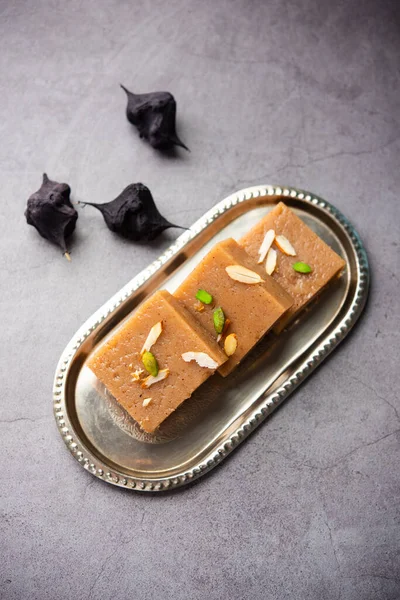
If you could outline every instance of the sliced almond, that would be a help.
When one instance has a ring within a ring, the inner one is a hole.
[[[277,261],[277,251],[272,248],[270,248],[268,252],[265,266],[267,274],[270,275],[273,273],[276,267]]]
[[[163,369],[158,372],[157,376],[154,376],[150,375],[143,380],[141,387],[144,388],[148,388],[152,385],[161,381],[165,379],[169,376],[170,372],[168,368],[164,369]]]
[[[150,351],[151,347],[155,344],[162,331],[162,321],[156,323],[151,329],[141,350],[140,354],[142,354],[146,351]]]
[[[199,302],[194,305],[194,309],[198,312],[203,312],[205,309],[205,305],[200,302]]]
[[[144,372],[144,370],[142,369],[138,369],[132,373],[131,374],[132,379],[135,381],[139,381],[141,377],[141,376]]]
[[[236,334],[232,333],[226,337],[224,344],[224,349],[227,356],[232,356],[235,352],[236,351],[238,342],[237,343],[237,338]]]
[[[236,281],[249,284],[256,284],[260,283],[264,281],[259,274],[247,268],[240,265],[230,265],[225,269],[230,278]]]
[[[259,250],[259,257],[258,264],[264,263],[263,262],[275,238],[275,231],[271,229],[270,228],[265,235],[262,243]]]
[[[281,251],[285,254],[289,256],[296,256],[296,252],[292,245],[286,237],[282,235],[279,235],[275,237],[275,243],[279,250]]]
[[[143,401],[142,406],[145,407],[146,407],[151,403],[152,399],[150,396],[149,398],[145,398]]]
[[[215,369],[219,366],[217,362],[210,357],[207,353],[201,352],[187,352],[182,354],[182,358],[185,362],[189,362],[194,361],[201,367],[203,367],[211,369]]]

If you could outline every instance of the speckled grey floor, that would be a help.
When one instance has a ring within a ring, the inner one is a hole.
[[[34,2],[3,0],[0,5],[0,160],[1,454],[1,525],[0,596],[5,599],[200,599],[392,600],[400,598],[400,460],[399,343],[400,137],[400,41],[398,1],[207,1],[98,2],[85,0]],[[128,493],[102,483],[83,471],[67,452],[54,424],[51,408],[52,377],[61,350],[83,320],[164,249],[175,235],[173,230],[148,247],[125,243],[105,230],[100,214],[81,210],[70,264],[24,223],[25,200],[39,185],[44,169],[53,178],[70,182],[74,198],[101,202],[114,198],[127,183],[141,180],[150,187],[161,209],[170,219],[188,225],[224,196],[245,185],[275,181],[313,190],[338,206],[356,225],[368,249],[374,278],[368,310],[354,333],[293,397],[219,468],[187,490],[159,496]],[[124,117],[125,100],[119,82],[142,92],[164,87],[178,98],[179,133],[192,150],[173,159],[163,157],[141,142]]]

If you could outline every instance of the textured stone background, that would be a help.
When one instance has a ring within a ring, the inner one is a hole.
[[[0,167],[1,447],[1,525],[0,597],[6,599],[203,599],[390,600],[400,598],[399,421],[400,402],[398,393],[400,204],[399,200],[400,40],[398,1],[217,1],[20,1],[2,0],[0,7]],[[70,264],[25,224],[23,213],[28,195],[39,187],[44,169],[52,178],[70,182],[74,198],[103,202],[115,197],[126,184],[140,180],[150,187],[161,209],[170,219],[188,225],[226,195],[245,185],[273,182],[311,189],[339,207],[357,227],[369,252],[374,280],[368,310],[354,333],[294,396],[218,469],[188,489],[165,495],[151,496],[125,492],[102,483],[81,469],[67,452],[55,426],[51,408],[52,377],[62,349],[83,320],[161,252],[177,234],[172,230],[149,247],[126,243],[105,230],[100,214],[81,210]],[[176,159],[163,157],[141,142],[124,117],[125,100],[119,82],[138,91],[170,89],[178,100],[179,133],[193,152],[179,152]]]

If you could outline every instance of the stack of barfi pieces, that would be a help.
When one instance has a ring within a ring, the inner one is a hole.
[[[122,406],[140,425],[145,432],[153,433],[162,422],[207,379],[217,371],[223,376],[227,376],[266,333],[272,329],[278,333],[294,320],[307,304],[317,296],[326,285],[342,271],[345,265],[344,261],[288,207],[281,202],[238,241],[228,239],[216,244],[174,293],[159,291],[150,296],[89,359],[88,366]]]

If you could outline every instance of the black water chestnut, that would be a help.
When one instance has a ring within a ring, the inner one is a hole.
[[[66,240],[74,231],[78,215],[70,200],[70,186],[65,183],[60,183],[50,180],[44,172],[42,186],[28,198],[25,214],[27,223],[34,226],[42,237],[57,245],[62,249],[65,256],[70,259],[67,247]]]
[[[168,92],[157,92],[142,94],[134,94],[121,85],[122,89],[126,92],[128,99],[126,114],[128,121],[138,129],[140,137],[146,139],[155,149],[168,149],[174,146],[179,146],[188,150],[187,146],[177,137],[175,124],[176,116],[176,102],[172,94]]]
[[[172,224],[161,215],[156,206],[150,190],[146,186],[141,183],[135,183],[127,186],[118,197],[108,203],[98,204],[85,202],[84,205],[89,205],[98,209],[102,214],[108,228],[112,231],[128,239],[135,241],[150,241],[154,239],[165,230],[172,227],[182,228],[180,226]]]

